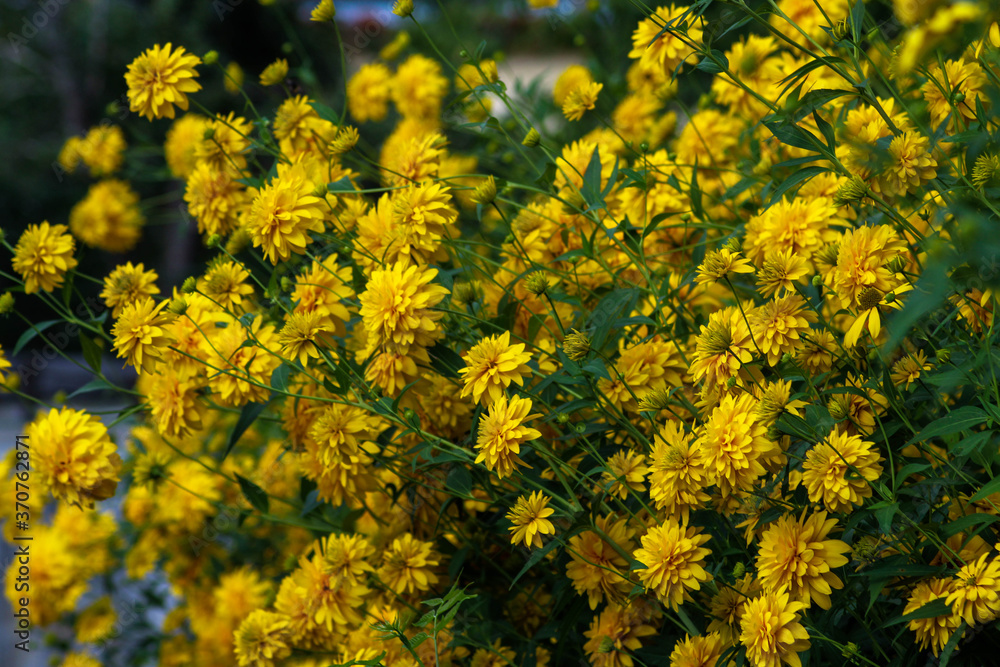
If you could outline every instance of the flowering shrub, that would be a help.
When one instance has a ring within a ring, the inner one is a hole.
[[[493,59],[430,42],[409,1],[394,8],[411,26],[329,97],[289,90],[295,56],[274,62],[259,76],[268,102],[213,113],[197,102],[202,85],[248,86],[213,53],[200,57],[168,42],[139,55],[124,74],[132,111],[160,125],[166,168],[183,186],[183,203],[215,258],[179,286],[159,284],[156,272],[128,261],[101,279],[78,271],[80,245],[118,253],[140,242],[144,218],[139,197],[119,174],[128,127],[69,139],[59,159],[68,171],[84,164],[98,181],[64,224],[32,224],[11,250],[15,284],[0,302],[9,314],[21,299],[39,299],[77,330],[94,380],[76,393],[116,390],[132,400],[114,421],[130,434],[118,444],[98,417],[70,407],[43,409],[26,428],[32,461],[32,613],[35,624],[76,623],[67,664],[255,665],[651,665],[835,665],[993,664],[1000,604],[1000,483],[996,478],[1000,408],[994,321],[1000,190],[1000,31],[988,2],[712,2],[657,8],[637,17],[627,65],[569,66],[549,94],[513,94]],[[139,615],[143,641],[118,641],[119,589],[130,580],[166,581],[170,593],[150,596],[166,616]],[[138,373],[135,390],[114,386],[101,369],[102,347]],[[11,453],[4,478],[5,537],[19,535],[12,503],[18,456]],[[85,280],[101,282],[104,311],[75,303]],[[48,323],[27,324],[16,350],[47,335]],[[323,0],[312,19],[329,24],[336,10]],[[7,575],[7,596],[16,603],[14,563]]]

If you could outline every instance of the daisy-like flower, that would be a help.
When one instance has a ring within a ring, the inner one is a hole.
[[[843,583],[831,570],[847,563],[849,559],[842,554],[851,552],[851,547],[843,541],[827,539],[828,534],[838,525],[836,519],[827,519],[827,512],[819,512],[808,517],[804,514],[798,519],[791,515],[785,515],[770,525],[763,533],[756,562],[760,580],[766,591],[786,591],[792,599],[803,603],[805,609],[814,602],[823,609],[829,609],[831,605],[830,594],[833,589],[843,589]]]
[[[872,494],[871,483],[882,474],[881,457],[873,443],[863,440],[859,435],[849,435],[834,428],[824,442],[816,445],[807,453],[803,468],[802,480],[808,491],[810,501],[823,504],[829,512],[849,512],[854,505],[859,505]]]
[[[676,6],[672,4],[668,7],[658,7],[651,17],[640,22],[632,37],[633,47],[629,54],[630,58],[637,59],[660,70],[670,77],[676,67],[692,58],[694,53],[692,45],[700,43],[702,36],[701,19],[689,15],[684,21],[680,18],[690,9],[685,6]]]
[[[432,542],[425,542],[415,539],[412,534],[406,533],[394,539],[391,546],[384,553],[382,566],[378,570],[378,575],[381,581],[398,594],[413,592],[426,591],[439,580],[433,569],[439,565],[439,556],[433,549]]]
[[[634,552],[634,558],[644,565],[646,569],[638,570],[638,577],[647,590],[653,590],[661,601],[674,611],[691,598],[690,592],[700,590],[701,584],[710,580],[712,576],[704,569],[705,559],[712,551],[702,546],[712,537],[700,533],[698,528],[684,526],[669,517],[662,525],[653,527],[641,539],[642,547]]]
[[[214,234],[225,235],[237,228],[239,214],[245,210],[250,201],[250,197],[243,185],[237,181],[238,176],[232,168],[217,169],[208,161],[199,161],[187,177],[184,198],[190,213],[196,220],[199,232],[206,238]]]
[[[964,58],[945,61],[944,73],[937,64],[930,67],[928,81],[923,85],[921,90],[931,116],[932,126],[936,128],[950,116],[949,130],[953,130],[957,125],[955,116],[960,115],[967,122],[975,121],[977,102],[981,102],[988,109],[990,100],[985,91],[988,79],[979,63],[974,60],[966,62]]]
[[[755,418],[755,399],[747,393],[737,398],[731,395],[726,396],[712,412],[698,437],[696,445],[704,458],[706,469],[716,480],[724,499],[751,490],[756,481],[765,471],[762,462],[778,452],[776,445],[766,437],[767,428]]]
[[[753,361],[753,342],[749,328],[742,312],[737,307],[729,307],[710,314],[708,323],[702,326],[696,341],[696,348],[693,361],[690,368],[691,375],[697,381],[704,379],[706,386],[723,385],[731,378],[736,377],[743,365]]]
[[[958,613],[950,612],[940,616],[910,620],[907,627],[916,633],[916,638],[922,651],[930,647],[935,657],[939,655],[941,650],[945,647],[962,621],[962,617]],[[908,599],[902,614],[909,614],[936,600],[945,600],[954,588],[953,581],[948,579],[932,579],[928,581],[922,581],[915,586]]]
[[[260,82],[262,86],[268,86],[280,84],[284,81],[288,73],[289,67],[288,60],[279,58],[268,65],[263,71],[260,76]]]
[[[321,0],[312,11],[310,17],[310,21],[323,22],[332,21],[336,15],[336,9],[333,0]]]
[[[367,586],[351,577],[342,577],[331,571],[321,553],[315,553],[310,559],[305,556],[300,557],[299,566],[292,575],[297,588],[304,589],[305,610],[310,620],[310,626],[324,628],[330,634],[336,628],[338,632],[344,632],[361,624],[363,620],[358,610],[364,602],[364,597],[371,591]]]
[[[368,336],[365,357],[384,347],[403,354],[413,346],[426,347],[433,343],[439,335],[436,323],[444,314],[433,309],[448,293],[447,289],[431,282],[437,274],[437,270],[409,264],[405,262],[398,262],[389,267],[373,272],[366,289],[359,297],[361,305],[360,313]]]
[[[955,575],[952,591],[947,596],[946,601],[952,608],[970,627],[980,623],[990,622],[1000,614],[1000,555],[988,559],[989,554],[983,554],[976,560],[962,567]]]
[[[290,640],[287,620],[284,615],[260,609],[256,609],[242,621],[234,634],[234,651],[239,667],[271,667],[291,654]]]
[[[215,171],[230,170],[243,171],[247,166],[247,153],[250,147],[252,126],[249,121],[230,112],[227,116],[218,116],[208,121],[194,152],[197,162],[207,162]]]
[[[204,276],[197,281],[198,291],[213,301],[226,311],[239,314],[245,311],[244,302],[250,300],[254,293],[253,287],[246,282],[251,274],[241,265],[232,261],[223,261],[219,258],[210,264]]]
[[[197,162],[195,154],[197,148],[204,138],[205,130],[208,126],[208,119],[196,113],[187,113],[174,121],[167,132],[164,144],[164,150],[166,161],[172,175],[176,178],[186,178],[196,166]]]
[[[577,121],[583,118],[586,111],[591,110],[595,108],[597,99],[600,92],[603,88],[603,84],[594,82],[590,82],[571,91],[565,100],[562,106],[562,112],[568,121]]]
[[[555,527],[547,517],[551,516],[555,511],[547,506],[551,499],[539,491],[535,491],[527,497],[522,495],[517,500],[514,507],[507,513],[506,517],[513,524],[508,530],[512,533],[511,542],[515,546],[522,541],[527,548],[533,547],[540,548],[542,544],[541,535],[555,535]]]
[[[767,426],[773,425],[782,414],[787,413],[797,416],[801,416],[800,409],[807,405],[805,401],[799,400],[791,400],[791,382],[782,380],[768,382],[760,396],[755,415],[760,422]]]
[[[315,311],[306,313],[293,313],[289,315],[284,326],[278,334],[278,342],[282,348],[282,355],[291,360],[296,360],[305,367],[311,358],[320,358],[320,349],[329,349],[330,345],[328,340],[329,330],[323,322],[323,317],[321,313]]]
[[[146,271],[143,264],[134,265],[129,262],[115,268],[104,280],[104,287],[100,295],[108,307],[112,309],[112,317],[118,318],[125,306],[143,297],[149,297],[161,293],[155,282],[158,277],[157,273],[153,270]]]
[[[815,312],[808,310],[804,299],[795,292],[775,299],[755,309],[749,314],[754,340],[761,350],[766,356],[770,365],[775,367],[784,354],[794,352],[800,345],[800,338],[810,330],[809,324],[816,321]]]
[[[830,235],[829,226],[838,212],[828,197],[807,198],[796,198],[790,201],[783,199],[749,220],[747,224],[743,250],[747,257],[759,265],[767,255],[773,252],[790,251],[807,260],[824,245]]]
[[[691,510],[702,506],[711,499],[705,490],[711,483],[711,478],[706,468],[704,456],[700,448],[694,446],[693,435],[685,433],[683,424],[675,420],[670,420],[656,433],[649,468],[650,496],[658,510],[664,510],[668,516],[679,515],[684,523],[688,522]]]
[[[649,608],[635,603],[627,606],[611,604],[602,611],[600,615],[594,618],[589,628],[583,635],[588,638],[584,645],[592,667],[633,667],[634,663],[631,653],[642,647],[642,638],[656,635],[657,631],[650,621]]]
[[[504,391],[513,382],[523,387],[524,377],[531,372],[526,363],[532,358],[530,352],[526,352],[524,343],[510,344],[510,333],[506,330],[502,334],[485,338],[472,348],[465,356],[466,366],[458,371],[464,378],[464,385],[460,397],[466,397],[471,393],[475,402],[482,401],[485,406],[489,406],[502,395]]]
[[[627,518],[618,519],[612,514],[597,518],[595,525],[610,541],[605,541],[597,532],[589,530],[570,538],[568,550],[572,561],[567,565],[567,574],[578,594],[587,596],[590,608],[594,611],[603,599],[624,601],[632,585],[627,576],[628,562],[612,544],[617,545],[623,552],[630,552],[634,549],[633,532],[628,526]]]
[[[718,586],[718,592],[709,600],[709,612],[712,619],[707,629],[710,633],[718,634],[727,646],[739,642],[740,627],[747,601],[760,595],[761,589],[759,581],[751,573],[745,573],[741,578],[737,578],[732,586]]]
[[[143,296],[124,306],[113,327],[114,345],[118,357],[126,358],[126,364],[142,369],[146,373],[152,372],[156,363],[162,359],[162,352],[173,342],[167,328],[173,318],[167,313],[162,312],[168,303],[165,299],[157,305],[150,296]]]
[[[86,245],[117,253],[128,251],[138,242],[145,219],[139,206],[139,196],[125,180],[109,179],[94,184],[83,199],[74,206],[70,214],[70,228],[73,234]]]
[[[849,229],[844,235],[839,245],[836,264],[830,276],[830,281],[844,308],[855,310],[868,310],[881,302],[882,296],[898,286],[898,281],[887,265],[895,257],[906,250],[906,244],[888,224],[875,227],[865,226]],[[880,293],[875,301],[872,291],[867,294],[865,304],[860,303],[860,295],[867,288],[874,288]]]
[[[458,214],[447,188],[439,183],[426,183],[395,191],[391,198],[392,209],[391,220],[396,237],[392,240],[392,251],[404,256],[409,256],[419,261],[427,261],[438,251],[442,239],[449,237],[450,233]]]
[[[266,257],[274,264],[289,259],[292,253],[302,254],[310,241],[309,232],[322,232],[324,228],[323,200],[313,195],[314,187],[307,177],[303,166],[298,163],[287,167],[279,166],[277,178],[263,188],[252,202],[250,210],[246,215],[245,224],[255,247],[262,247]]]
[[[888,150],[890,159],[881,177],[873,182],[880,186],[882,191],[891,195],[902,195],[908,192],[913,193],[925,183],[935,178],[937,163],[928,150],[929,139],[914,132],[905,132],[892,140]]]
[[[789,592],[782,590],[768,591],[756,598],[746,602],[741,624],[740,642],[747,648],[747,656],[754,667],[780,667],[782,663],[795,667],[801,667],[801,660],[797,654],[810,648],[809,634],[799,621],[804,605],[800,602],[790,601]]]
[[[39,415],[25,430],[32,448],[32,462],[46,487],[50,489],[55,498],[74,505],[92,508],[96,502],[113,496],[117,486],[122,462],[106,428],[98,417],[79,410],[64,407],[60,410],[52,409],[47,413]]]
[[[731,274],[753,273],[754,269],[750,261],[737,252],[733,252],[727,248],[716,250],[708,252],[698,268],[696,282],[700,284],[711,284],[723,279]]]
[[[127,85],[131,111],[137,112],[151,120],[155,118],[174,118],[176,106],[183,110],[188,110],[187,94],[201,90],[201,85],[194,79],[199,75],[194,66],[201,64],[200,58],[185,51],[183,47],[172,48],[172,44],[168,42],[165,46],[156,45],[139,56],[129,65],[125,78]]]
[[[477,442],[478,455],[475,463],[485,463],[488,470],[495,471],[500,478],[510,475],[518,464],[525,465],[518,455],[523,443],[541,437],[541,433],[535,429],[525,426],[526,422],[541,415],[531,414],[532,401],[518,396],[511,397],[509,401],[502,395],[489,406],[488,414],[480,418]]]
[[[706,667],[716,665],[727,645],[718,633],[711,633],[703,636],[687,636],[683,639],[677,641],[670,655],[669,667]]]
[[[151,421],[161,435],[174,438],[187,436],[192,430],[201,430],[205,407],[198,394],[201,384],[196,378],[183,379],[175,372],[170,371],[154,375],[145,393],[150,407]]]
[[[786,249],[768,253],[765,257],[763,265],[755,278],[762,297],[769,298],[781,291],[793,291],[795,283],[805,284],[806,280],[811,268],[805,259],[791,250]]]
[[[904,385],[906,389],[919,378],[922,372],[931,370],[934,367],[929,363],[925,354],[922,350],[917,350],[915,353],[906,355],[894,363],[892,367],[890,376],[893,382],[897,386]]]
[[[5,371],[11,367],[11,362],[7,359],[1,345],[0,347],[0,383],[4,383],[6,379],[4,371]]]
[[[352,117],[360,123],[370,121],[379,121],[385,118],[388,111],[388,104],[391,94],[392,73],[385,65],[379,62],[363,64],[347,83],[347,90],[348,108]]]
[[[594,81],[593,76],[589,69],[583,65],[575,64],[567,67],[557,79],[553,88],[553,99],[556,105],[561,108],[570,94],[575,90],[588,85]]]
[[[897,287],[886,293],[882,293],[877,287],[866,287],[858,295],[858,312],[857,316],[845,335],[844,340],[845,347],[849,349],[855,346],[863,333],[866,329],[875,341],[881,331],[881,316],[879,310],[882,306],[896,310],[902,309],[902,305],[897,296],[913,289],[912,285],[907,283]]]
[[[77,261],[73,256],[75,244],[65,225],[51,225],[46,220],[39,225],[31,225],[23,232],[14,249],[13,269],[23,277],[25,285],[25,293],[30,294],[40,290],[50,292],[62,285],[65,273],[77,266]]]
[[[404,118],[430,119],[439,117],[442,101],[448,90],[449,80],[442,75],[440,63],[420,54],[414,54],[401,64],[391,82],[391,94],[397,109]]]
[[[78,641],[86,643],[96,643],[111,636],[115,632],[118,618],[111,601],[110,596],[103,596],[81,612],[75,624],[75,633]]]
[[[606,469],[602,474],[602,483],[611,495],[621,498],[626,498],[629,492],[641,493],[645,490],[644,479],[649,470],[645,463],[645,456],[639,452],[622,450],[609,457],[606,462]]]

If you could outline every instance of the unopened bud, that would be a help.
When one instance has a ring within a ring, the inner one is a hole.
[[[581,193],[575,190],[570,190],[564,196],[563,212],[572,215],[577,214],[587,208],[586,200],[584,198]]]
[[[745,564],[741,562],[737,562],[734,566],[733,571],[733,578],[738,580],[743,578],[746,573],[746,568]]]
[[[5,315],[5,316],[13,310],[15,303],[14,295],[10,292],[5,292],[0,298],[0,315]]]
[[[522,142],[522,145],[529,147],[534,147],[540,144],[541,138],[540,134],[535,128],[531,128],[527,133]]]
[[[280,286],[282,291],[286,293],[291,292],[293,288],[293,284],[291,280],[287,276],[283,276],[280,280]]]
[[[818,287],[824,286],[823,285],[823,277],[817,274],[812,277],[812,282],[813,286]]]
[[[936,354],[936,359],[939,363],[944,364],[950,362],[951,353],[948,348],[943,348],[938,350]]]
[[[846,39],[851,36],[851,30],[846,19],[843,19],[836,24],[832,29],[832,33],[835,41],[841,41]]]
[[[353,149],[359,141],[359,134],[357,129],[351,126],[345,126],[339,130],[336,136],[330,145],[330,149],[331,153],[338,155],[346,153]]]
[[[232,255],[236,255],[248,246],[251,240],[248,230],[241,228],[233,232],[226,244],[226,252]]]
[[[413,0],[397,0],[392,9],[393,13],[400,17],[405,18],[410,16],[414,9],[414,5]]]
[[[585,358],[591,350],[591,341],[587,335],[573,329],[564,339],[563,344],[563,351],[570,360],[579,361]]]
[[[221,244],[222,238],[219,234],[215,233],[210,235],[206,241],[206,246],[209,248],[217,248]]]
[[[185,279],[182,285],[181,291],[186,294],[190,294],[197,291],[197,285],[196,280],[193,276],[189,276],[189,277]]]
[[[543,271],[537,271],[528,275],[525,280],[526,287],[529,292],[538,296],[542,295],[549,288],[549,282]]]
[[[204,141],[210,141],[214,138],[215,134],[215,129],[211,127],[205,129],[202,137]]]
[[[490,175],[476,187],[471,197],[472,201],[478,204],[487,205],[491,203],[495,200],[497,193],[497,189],[494,177]]]
[[[735,377],[731,377],[727,379],[726,384],[727,389],[731,389],[735,387],[737,383],[737,378]]]
[[[211,50],[205,54],[202,59],[205,65],[213,65],[218,62],[219,58],[219,53],[215,50]]]
[[[186,299],[182,297],[178,297],[173,299],[168,303],[167,310],[172,313],[179,316],[184,315],[188,307],[188,304]]]
[[[849,202],[857,201],[865,197],[869,192],[869,187],[866,181],[859,176],[854,174],[847,182],[840,186],[835,196],[834,201],[835,205],[841,206]]]
[[[843,398],[839,396],[835,396],[830,401],[828,405],[828,410],[831,416],[838,422],[844,420],[849,414],[848,408]]]

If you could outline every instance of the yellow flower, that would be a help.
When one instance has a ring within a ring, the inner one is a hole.
[[[886,224],[875,227],[865,226],[847,230],[840,242],[836,266],[831,276],[834,288],[844,308],[860,309],[859,297],[863,291],[870,287],[878,290],[883,294],[891,291],[897,284],[893,273],[887,266],[888,262],[906,249],[905,243],[892,228]],[[866,303],[866,310],[872,307],[871,303]]]
[[[39,415],[25,430],[32,453],[32,462],[43,482],[56,499],[78,506],[92,508],[95,502],[112,497],[116,490],[122,463],[107,430],[98,417],[79,410],[64,407],[58,411],[53,408],[46,414]]]
[[[117,616],[109,596],[103,596],[82,611],[75,624],[75,632],[77,641],[84,643],[96,643],[111,636],[116,630]]]
[[[627,497],[629,490],[639,493],[645,490],[644,479],[649,470],[645,463],[645,457],[642,453],[622,450],[607,458],[606,467],[602,474],[601,482],[610,495],[622,498]]]
[[[332,21],[336,15],[336,9],[332,0],[321,0],[311,12],[310,20],[320,22]]]
[[[6,378],[4,372],[11,367],[11,362],[7,359],[1,345],[0,348],[0,384],[6,383]],[[12,376],[15,378],[18,376]]]
[[[897,297],[900,294],[913,290],[913,286],[909,284],[903,284],[884,294],[874,287],[868,287],[861,290],[857,297],[858,305],[858,314],[844,338],[844,345],[849,349],[855,346],[866,327],[874,342],[876,340],[881,330],[881,316],[878,308],[882,306],[898,310],[903,306]]]
[[[206,161],[215,171],[228,170],[244,170],[247,166],[246,154],[249,150],[251,141],[249,136],[252,130],[252,126],[249,121],[230,112],[227,116],[218,116],[208,121],[207,127],[203,132],[201,140],[195,148],[195,158],[199,161]]]
[[[351,313],[345,304],[346,300],[354,298],[354,292],[350,285],[352,278],[350,266],[338,266],[338,258],[336,254],[331,254],[320,263],[314,261],[308,270],[296,277],[295,287],[290,298],[295,304],[295,313],[319,313],[323,323],[332,332],[342,336],[346,331],[346,323],[351,317]]]
[[[699,667],[716,665],[726,646],[718,632],[702,636],[686,636],[683,640],[678,640],[670,656],[669,667]]]
[[[443,98],[448,90],[449,81],[441,74],[441,66],[435,61],[422,55],[414,54],[401,64],[392,80],[391,93],[397,109],[404,118],[414,118],[431,119],[439,116]]]
[[[977,624],[992,622],[1000,612],[1000,556],[995,556],[987,562],[988,554],[984,554],[975,561],[968,563],[957,572],[953,581],[953,587],[946,600],[953,610],[959,616],[971,627]]]
[[[531,440],[542,437],[540,432],[523,424],[541,415],[529,414],[532,406],[532,399],[524,399],[515,395],[509,400],[502,395],[490,405],[487,415],[480,418],[477,442],[478,455],[475,462],[479,463],[484,462],[488,470],[495,471],[500,478],[510,475],[518,464],[525,465],[518,455],[522,444]]]
[[[905,132],[892,140],[888,149],[890,160],[880,179],[876,180],[884,193],[891,195],[902,195],[908,192],[915,193],[922,185],[936,177],[937,163],[928,150],[929,139],[914,132]]]
[[[953,611],[943,615],[927,618],[916,619],[909,621],[908,628],[916,633],[916,639],[919,643],[920,649],[924,650],[929,646],[936,658],[947,644],[962,621],[961,616]],[[953,580],[943,579],[932,579],[928,581],[922,581],[915,586],[908,599],[902,615],[911,614],[934,600],[945,600],[954,589]]]
[[[123,163],[126,144],[124,133],[120,127],[112,125],[99,125],[91,128],[88,132],[75,146],[78,156],[88,167],[92,176],[99,177],[110,175],[119,169]]]
[[[586,111],[591,110],[595,108],[597,99],[600,92],[603,88],[603,84],[592,82],[572,90],[566,98],[562,106],[562,111],[567,120],[572,121],[576,121],[581,120]]]
[[[704,380],[707,386],[724,385],[731,378],[736,377],[744,364],[750,363],[753,359],[753,343],[749,328],[742,312],[736,306],[710,313],[708,324],[702,326],[696,341],[696,348],[690,372],[696,382]]]
[[[411,533],[404,533],[401,537],[395,538],[390,547],[384,552],[382,565],[378,570],[378,575],[381,581],[397,594],[425,591],[438,582],[438,576],[433,572],[439,563],[439,555],[434,551],[432,542],[417,541]]]
[[[805,300],[797,294],[793,293],[774,299],[752,311],[749,315],[754,340],[759,348],[766,356],[770,365],[775,367],[785,353],[793,353],[801,344],[801,339],[810,332],[809,324],[816,321],[816,315],[812,310],[808,310]]]
[[[125,306],[143,297],[148,297],[161,293],[155,282],[159,275],[153,270],[146,271],[142,262],[135,266],[129,262],[115,268],[104,280],[104,287],[100,295],[108,307],[112,309],[112,318],[118,318]]]
[[[509,344],[510,333],[506,331],[499,335],[485,338],[467,352],[465,356],[466,366],[458,371],[464,378],[464,385],[460,397],[466,397],[471,393],[475,402],[479,403],[485,394],[484,406],[489,406],[501,396],[506,388],[513,382],[519,386],[523,386],[525,376],[531,372],[526,363],[531,360],[531,352],[525,352],[524,343]]]
[[[84,199],[75,205],[70,213],[70,228],[74,235],[86,245],[117,253],[125,252],[133,248],[140,238],[142,228],[145,223],[145,218],[139,206],[139,196],[125,181],[110,179],[92,185]]]
[[[245,224],[255,247],[262,247],[265,255],[273,264],[289,259],[293,253],[302,254],[311,241],[308,232],[322,232],[324,228],[324,217],[323,200],[313,195],[314,187],[309,181],[301,163],[289,166],[279,165],[277,177],[269,184],[264,186],[252,202],[250,210],[246,215]]]
[[[238,94],[242,88],[245,78],[245,74],[241,66],[235,61],[230,61],[225,68],[225,78],[223,82],[224,89],[231,94]]]
[[[245,282],[250,276],[250,272],[241,265],[231,261],[223,261],[219,258],[211,263],[203,278],[197,281],[198,291],[216,303],[221,308],[230,313],[241,314],[246,310],[244,302],[252,298],[254,291],[252,286]]]
[[[929,79],[921,89],[931,117],[932,126],[936,128],[950,116],[948,127],[950,132],[957,127],[957,116],[962,118],[965,122],[973,122],[976,118],[977,101],[981,103],[988,110],[990,106],[988,94],[986,94],[987,78],[980,65],[974,61],[965,62],[964,58],[945,61],[944,71],[936,64],[929,69]],[[966,5],[971,6],[971,3],[961,3],[954,6]]]
[[[907,390],[912,383],[918,380],[922,372],[930,370],[934,367],[928,361],[926,356],[922,350],[917,350],[915,353],[906,355],[895,362],[892,368],[890,376],[895,386],[905,385]]]
[[[164,46],[156,45],[139,56],[130,64],[125,75],[130,103],[130,110],[138,112],[151,120],[155,118],[174,118],[176,106],[186,111],[188,107],[187,93],[192,93],[201,89],[201,85],[194,79],[199,75],[194,67],[202,62],[197,56],[187,53],[182,46],[174,50],[169,42]]]
[[[234,653],[240,667],[274,667],[276,661],[279,662],[290,655],[288,621],[282,614],[256,609],[242,621],[234,634]]]
[[[756,562],[760,580],[766,591],[784,591],[807,608],[814,602],[823,609],[829,609],[831,605],[830,594],[832,590],[843,588],[843,583],[831,570],[847,563],[849,559],[842,554],[851,552],[851,547],[843,541],[825,538],[836,527],[837,519],[827,519],[827,513],[821,511],[806,518],[805,511],[798,520],[791,515],[785,515],[770,525],[763,533]]]
[[[647,590],[653,589],[660,601],[674,611],[691,598],[690,591],[700,591],[701,584],[710,580],[712,576],[704,570],[705,558],[712,552],[703,546],[711,537],[700,533],[698,528],[684,526],[669,517],[662,525],[653,527],[641,539],[642,547],[634,552],[634,558],[644,565],[645,569],[638,570],[638,577]]]
[[[743,257],[738,253],[724,248],[719,250],[715,250],[708,252],[698,269],[696,283],[701,285],[710,284],[723,279],[731,274],[750,273],[754,272],[753,266],[749,260]]]
[[[693,435],[685,433],[683,424],[675,420],[669,420],[655,435],[653,448],[650,458],[650,496],[658,510],[664,510],[668,516],[680,515],[683,522],[688,523],[691,510],[702,506],[710,499],[705,490],[711,484],[711,478],[706,469],[702,451],[694,446]]]
[[[298,362],[303,366],[307,366],[310,358],[321,358],[321,350],[327,350],[332,347],[332,343],[329,339],[329,329],[322,323],[323,317],[321,312],[314,311],[307,313],[293,313],[289,315],[284,326],[278,334],[278,342],[282,348],[282,354],[285,358]]]
[[[205,131],[208,125],[208,119],[193,113],[188,113],[174,121],[167,132],[164,144],[164,150],[167,163],[172,175],[177,178],[186,178],[194,168],[197,162],[195,155],[197,147],[203,139]]]
[[[216,169],[208,161],[199,161],[187,177],[184,197],[188,210],[197,222],[198,231],[206,238],[214,234],[225,235],[236,229],[239,224],[239,217],[246,209],[250,199],[245,186],[237,181],[237,176],[231,168]]]
[[[556,105],[561,108],[565,102],[570,93],[593,82],[593,77],[589,69],[582,65],[575,64],[568,67],[557,79],[553,89],[553,99]]]
[[[506,518],[513,524],[508,530],[512,533],[511,542],[515,546],[522,541],[527,548],[533,547],[540,548],[542,544],[541,535],[555,535],[555,527],[547,517],[551,516],[555,511],[548,506],[550,498],[539,491],[535,491],[527,497],[522,495],[517,500],[514,507],[506,514]]]
[[[804,605],[799,602],[790,601],[788,591],[768,591],[756,598],[746,602],[741,625],[740,641],[747,649],[747,656],[754,667],[780,667],[783,662],[793,667],[801,667],[801,661],[798,654],[810,647],[808,632],[799,622]]]
[[[126,364],[142,369],[146,373],[152,372],[157,361],[162,360],[162,352],[172,343],[172,338],[166,329],[172,318],[167,314],[162,312],[168,303],[165,299],[158,305],[147,295],[125,305],[113,326],[114,346],[118,357],[126,357]]]
[[[605,597],[624,603],[632,585],[627,576],[628,562],[612,544],[616,545],[626,552],[634,550],[633,533],[627,524],[627,519],[617,519],[613,514],[597,518],[596,526],[608,538],[607,542],[594,531],[589,530],[570,538],[568,551],[572,560],[567,566],[567,574],[579,594],[588,596],[589,606],[593,611]]]
[[[368,337],[365,353],[366,357],[383,347],[403,353],[414,346],[427,348],[440,334],[436,323],[444,314],[433,309],[449,293],[445,287],[430,283],[438,273],[436,269],[412,266],[401,261],[385,269],[374,271],[368,283],[366,291],[360,295],[361,314]]]
[[[428,183],[408,187],[394,192],[391,198],[392,209],[391,220],[394,238],[390,241],[392,250],[402,257],[408,256],[421,263],[429,262],[439,250],[442,240],[451,236],[451,231],[458,215],[446,186],[436,183]]]
[[[781,200],[762,213],[751,218],[747,224],[743,250],[749,259],[759,264],[772,252],[791,252],[807,260],[824,245],[829,234],[829,225],[836,213],[831,200],[825,197],[806,198],[798,197],[791,201]]]
[[[75,244],[65,225],[51,225],[46,220],[39,225],[29,225],[20,237],[14,250],[13,269],[23,277],[25,285],[25,293],[30,294],[40,290],[50,292],[62,285],[65,273],[77,266],[77,261],[73,256]]]
[[[632,37],[633,47],[628,56],[633,59],[641,59],[644,63],[656,67],[670,77],[678,66],[694,58],[694,49],[691,44],[697,45],[702,38],[701,20],[690,15],[681,19],[690,7],[672,5],[668,7],[658,7],[651,17],[640,22]]]
[[[873,448],[873,443],[863,440],[859,435],[849,435],[834,429],[824,442],[817,444],[810,449],[803,464],[802,480],[808,491],[810,502],[821,503],[831,512],[848,512],[873,494],[870,483],[878,479],[882,472],[881,459],[878,449]]]
[[[352,117],[360,123],[371,121],[382,121],[388,113],[388,102],[392,93],[392,73],[384,64],[376,62],[362,65],[348,82],[347,87],[348,108]]]
[[[794,283],[805,284],[805,279],[811,271],[809,263],[801,256],[789,249],[769,252],[764,257],[763,265],[757,275],[756,280],[761,296],[765,298],[769,298],[777,293],[787,291],[794,291]]]
[[[642,638],[657,635],[657,630],[651,623],[651,614],[648,606],[636,602],[627,606],[612,603],[593,619],[588,630],[583,635],[588,638],[583,646],[593,667],[633,667],[634,661],[631,654],[642,647]]]
[[[164,436],[174,438],[187,436],[192,430],[201,430],[205,406],[198,394],[202,383],[196,379],[183,379],[172,370],[153,376],[145,393],[150,409],[151,421],[159,433]]]
[[[715,477],[723,498],[748,493],[753,487],[755,482],[764,472],[763,462],[777,453],[777,446],[766,437],[767,428],[755,418],[755,400],[750,394],[743,394],[738,398],[728,394],[711,413],[699,436],[696,444],[702,451],[707,472]]]

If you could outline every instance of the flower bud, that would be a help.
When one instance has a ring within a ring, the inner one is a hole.
[[[526,287],[529,292],[538,296],[542,295],[549,288],[549,282],[543,271],[537,271],[528,275],[525,280]]]
[[[742,579],[746,572],[746,568],[745,564],[741,562],[737,562],[734,566],[733,571],[733,578],[737,580]]]
[[[944,364],[950,362],[951,353],[948,348],[943,348],[938,350],[936,354],[936,359],[938,363]]]
[[[206,246],[209,248],[216,248],[221,244],[222,238],[219,234],[215,233],[210,235],[206,241]]]
[[[834,40],[839,42],[848,38],[851,36],[851,30],[846,18],[842,19],[833,27],[832,32]]]
[[[737,378],[735,377],[731,377],[727,379],[726,385],[727,389],[731,389],[735,387],[737,383]]]
[[[202,137],[204,141],[210,141],[214,138],[215,134],[215,129],[209,126],[204,132]]]
[[[834,204],[838,206],[842,206],[848,202],[857,201],[865,197],[869,192],[869,187],[866,181],[859,176],[855,174],[845,183],[838,189],[834,199]]]
[[[173,299],[168,303],[167,310],[172,313],[179,316],[184,315],[189,305],[184,297],[178,297]]]
[[[336,9],[332,0],[321,0],[317,6],[312,11],[310,18],[312,21],[323,22],[332,21],[336,15]]]
[[[818,287],[824,286],[823,285],[823,277],[817,274],[812,277],[812,282],[813,286]]]
[[[205,54],[202,59],[205,65],[212,65],[218,62],[219,58],[219,53],[215,50],[211,50]]]
[[[414,5],[413,0],[397,0],[392,9],[393,13],[402,18],[410,17],[414,9]]]
[[[487,205],[491,203],[495,200],[497,193],[497,188],[494,178],[491,174],[476,187],[471,197],[472,201],[478,204]]]
[[[197,285],[196,280],[193,276],[189,276],[189,277],[185,279],[182,285],[181,291],[186,294],[190,294],[197,291]]]
[[[540,142],[541,138],[540,134],[535,128],[531,128],[526,135],[522,141],[522,145],[529,147],[533,147],[537,146]]]
[[[570,360],[579,361],[585,358],[591,350],[591,342],[588,336],[573,329],[564,339],[563,344],[563,351]]]
[[[14,295],[8,291],[3,294],[0,298],[0,315],[5,315],[5,316],[13,310],[15,303]]]

